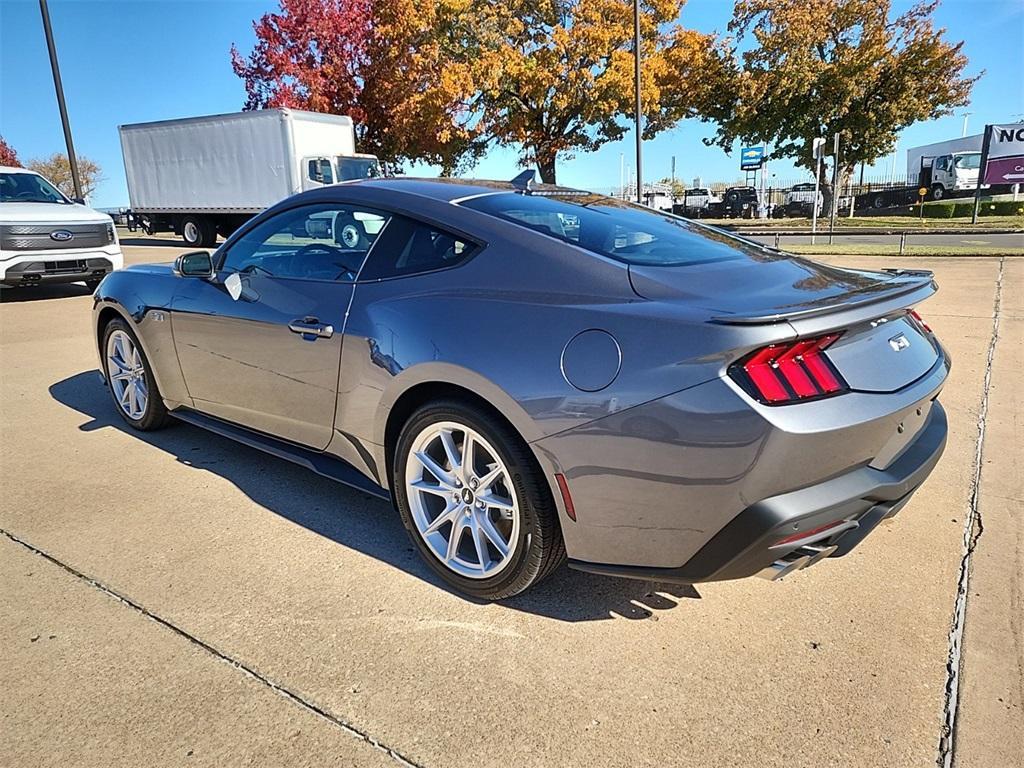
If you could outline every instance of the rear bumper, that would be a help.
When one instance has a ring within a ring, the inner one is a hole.
[[[681,583],[694,583],[742,578],[770,570],[776,562],[793,563],[801,556],[810,557],[797,567],[808,565],[814,554],[825,550],[824,557],[840,557],[852,550],[883,520],[896,514],[933,470],[946,445],[947,419],[941,405],[935,401],[924,426],[914,440],[890,466],[882,470],[865,465],[821,483],[765,499],[745,508],[682,566],[675,568],[649,567],[592,563],[570,560],[570,567],[600,574]],[[781,539],[791,538],[802,530],[810,532],[808,537],[777,545]],[[818,533],[811,532],[829,526]]]

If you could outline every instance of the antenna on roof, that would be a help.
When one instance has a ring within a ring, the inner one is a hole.
[[[511,181],[512,186],[521,191],[529,191],[536,181],[536,169],[531,169],[522,172],[515,177]]]

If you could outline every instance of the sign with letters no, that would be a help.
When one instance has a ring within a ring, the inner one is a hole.
[[[988,140],[988,147],[982,177],[982,184],[1013,184],[1024,183],[1024,122],[1010,125],[991,125]]]

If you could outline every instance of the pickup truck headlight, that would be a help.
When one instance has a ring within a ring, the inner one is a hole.
[[[106,227],[107,241],[109,245],[115,242],[115,228],[113,222],[109,222],[111,223],[107,223]]]

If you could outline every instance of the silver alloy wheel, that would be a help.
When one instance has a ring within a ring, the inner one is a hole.
[[[141,419],[145,414],[148,401],[148,389],[141,355],[131,337],[125,331],[115,330],[108,337],[106,354],[108,378],[117,402],[124,413],[132,420]]]
[[[190,220],[185,222],[183,234],[186,241],[191,244],[197,244],[201,238],[201,234],[198,225]]]
[[[478,579],[493,577],[510,564],[515,553],[519,536],[520,516],[518,501],[508,470],[495,449],[481,434],[462,424],[447,421],[433,424],[421,431],[414,441],[407,460],[404,477],[411,514],[418,533],[430,550],[443,565],[463,577]]]

